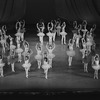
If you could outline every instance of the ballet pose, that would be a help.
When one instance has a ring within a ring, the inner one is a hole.
[[[52,67],[51,66],[49,63],[48,58],[47,54],[48,56],[47,52],[44,52],[43,55],[43,63],[42,67],[44,70],[46,80],[47,78],[48,80],[48,75],[47,77],[48,73],[48,69]]]
[[[87,30],[88,32],[87,27],[87,21],[85,20],[83,20],[82,25],[82,29],[81,30],[83,33],[83,39],[85,37]]]
[[[52,45],[48,43],[47,42],[46,47],[48,51],[48,57],[49,63],[51,66],[52,69],[52,59],[56,56],[53,54],[53,50],[55,49],[55,43],[52,44]]]
[[[49,38],[49,44],[52,44],[53,36],[54,34],[52,32],[53,27],[53,23],[52,23],[49,22],[47,26],[48,28],[48,33],[46,34]],[[51,23],[51,27],[50,26]]]
[[[39,38],[40,43],[43,45],[43,37],[46,35],[42,32],[44,32],[44,28],[45,28],[43,21],[39,27],[39,23],[37,23],[38,33],[37,35]]]
[[[18,54],[18,62],[21,62],[22,60],[22,54],[23,50],[20,46],[20,42],[18,42],[17,45],[16,53]]]
[[[56,36],[56,23],[54,23],[52,31],[53,37],[53,42],[55,42]]]
[[[74,55],[75,57],[75,51],[73,49],[73,44],[74,46],[73,41],[74,40],[70,39],[68,45],[68,51],[66,51],[66,52],[68,56],[69,67],[70,66],[72,65],[72,59]]]
[[[56,22],[56,31],[58,36],[60,36],[61,26],[61,24],[60,26],[61,22],[59,18]]]
[[[88,64],[89,60],[88,56],[89,56],[88,50],[85,50],[84,57],[82,60],[84,61],[82,61],[84,65],[84,72],[88,72]]]
[[[40,69],[41,65],[42,55],[42,45],[37,43],[35,47],[37,52],[37,56],[36,54],[35,58],[37,61],[38,65],[38,69]]]
[[[86,57],[85,56],[85,50],[87,50],[86,43],[85,39],[84,38],[80,39],[82,40],[82,47],[84,48],[80,49],[80,51],[82,54],[82,58]]]
[[[19,39],[20,41],[22,36],[21,29],[21,22],[18,21],[16,24],[16,28],[17,32],[15,35],[18,42]]]
[[[17,48],[16,47],[13,43],[13,39],[9,34],[8,38],[9,36],[10,44],[10,50]]]
[[[15,59],[15,49],[11,49],[10,52],[9,56],[7,57],[8,59],[8,65],[12,64],[11,65],[12,72],[15,72],[15,67],[14,69],[15,63],[16,59],[15,61],[16,57]]]
[[[2,58],[2,56],[0,56],[0,77],[4,77],[3,72],[3,68],[5,65],[5,63],[3,63]]]
[[[61,44],[66,44],[66,37],[67,33],[65,31],[66,23],[64,21],[61,26],[61,30],[62,30],[60,33],[61,37],[62,35]]]
[[[100,58],[98,54],[94,54],[96,55],[92,58],[92,67],[94,70],[94,80],[95,78],[98,79],[98,72],[100,69],[100,63],[99,65]]]
[[[26,78],[28,78],[28,72],[31,66],[31,63],[28,61],[30,60],[29,56],[25,56],[25,63],[21,66],[24,67],[26,75]]]

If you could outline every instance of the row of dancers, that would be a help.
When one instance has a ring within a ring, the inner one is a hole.
[[[8,65],[12,64],[11,65],[12,71],[15,72],[14,67],[15,61],[15,57],[17,53],[18,61],[19,62],[23,61],[22,60],[22,54],[24,58],[24,64],[21,65],[25,68],[26,76],[28,79],[28,72],[30,69],[31,65],[30,60],[30,56],[31,56],[33,52],[30,48],[29,44],[24,38],[24,34],[25,30],[24,25],[25,27],[25,21],[18,21],[16,24],[17,33],[15,34],[16,38],[16,45],[14,45],[13,40],[13,39],[9,34],[7,37],[6,32],[6,28],[7,27],[3,26],[1,31],[0,29],[1,40],[0,42],[2,46],[2,56],[0,56],[0,72],[2,77],[3,75],[3,66],[5,66],[5,63],[3,61],[4,56],[6,52],[7,49],[9,52],[7,56]],[[75,54],[74,46],[78,47],[80,51],[81,53],[82,51],[82,57],[84,65],[84,71],[87,72],[88,72],[87,67],[88,69],[88,56],[94,49],[95,51],[95,44],[93,36],[93,32],[95,29],[96,28],[92,27],[90,33],[89,31],[83,31],[83,35],[80,35],[80,29],[81,31],[84,30],[80,27],[79,26],[81,26],[80,23],[77,27],[77,23],[75,22],[73,23],[74,28],[73,35],[72,39],[69,39],[68,44],[68,51],[67,49],[66,53],[68,56],[69,67],[70,66],[72,65],[72,58],[74,57],[76,53]],[[37,51],[37,55],[35,57],[36,61],[37,59],[38,68],[42,67],[44,69],[45,77],[47,80],[48,70],[50,68],[52,68],[52,61],[55,56],[53,52],[56,46],[54,41],[52,41],[52,39],[48,41],[46,45],[47,51],[42,49],[44,45],[43,42],[43,36],[42,39],[41,39],[40,39],[40,43],[37,43],[35,47]],[[92,58],[92,68],[95,70],[94,77],[98,79],[98,70],[100,69],[99,60],[99,56],[98,54],[94,54],[94,56]],[[43,34],[43,26],[39,26],[37,23],[39,33],[42,32]],[[84,21],[84,25],[82,26],[86,27],[84,28],[86,30],[86,28],[87,23],[88,22]],[[65,32],[65,29],[66,23],[64,22],[63,21],[64,25],[63,26]],[[50,29],[49,33],[52,29],[52,27],[51,29],[48,23],[49,31]],[[7,40],[9,37],[10,43],[7,42]],[[24,49],[22,49],[22,47],[23,45]],[[58,32],[57,29],[56,32]],[[40,38],[41,38],[41,36],[39,36]]]

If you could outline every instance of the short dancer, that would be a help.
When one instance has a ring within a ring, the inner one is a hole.
[[[92,59],[92,67],[94,70],[94,80],[95,78],[98,79],[98,72],[100,69],[99,59],[100,59],[98,54],[96,54]]]

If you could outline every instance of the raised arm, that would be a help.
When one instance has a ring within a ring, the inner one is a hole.
[[[39,23],[37,23],[36,26],[37,26],[38,32],[40,32]]]

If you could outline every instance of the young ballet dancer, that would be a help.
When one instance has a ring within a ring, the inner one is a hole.
[[[59,18],[58,18],[56,22],[56,31],[58,36],[60,36],[61,28],[61,22]]]
[[[0,56],[0,77],[4,77],[3,72],[3,68],[5,65],[5,63],[3,63],[1,54]]]
[[[37,43],[35,47],[37,52],[37,56],[36,54],[35,58],[37,61],[38,65],[38,69],[40,69],[41,65],[42,55],[42,45],[38,43]]]
[[[85,50],[84,57],[82,60],[82,61],[84,65],[84,72],[88,72],[88,68],[89,58],[89,51],[87,50]]]
[[[52,67],[51,66],[49,63],[48,58],[48,54],[46,50],[44,53],[43,51],[43,63],[42,67],[44,71],[45,75],[45,78],[48,79],[48,69]]]
[[[40,43],[43,45],[43,37],[46,35],[42,32],[44,32],[44,28],[45,28],[43,21],[39,27],[39,23],[37,23],[38,33],[37,35],[39,38]]]
[[[52,69],[52,59],[56,56],[53,54],[53,50],[55,49],[55,43],[52,44],[52,45],[47,42],[46,47],[48,51],[48,57],[49,63],[51,66]]]
[[[53,39],[53,35],[54,35],[52,32],[53,27],[53,23],[51,22],[49,22],[47,26],[48,30],[48,33],[46,34],[49,38],[49,44],[52,44]],[[51,23],[51,27],[50,25]]]
[[[92,67],[94,70],[94,79],[98,79],[98,72],[100,69],[100,62],[99,64],[100,60],[99,54],[95,54],[95,55],[92,59]]]
[[[61,30],[60,34],[62,37],[61,42],[62,46],[64,44],[66,44],[66,37],[67,33],[65,32],[66,24],[64,21],[61,26]]]
[[[22,60],[22,54],[23,50],[20,46],[20,40],[17,44],[16,52],[18,55],[18,62],[21,62]]]
[[[24,67],[26,75],[26,78],[28,78],[28,72],[31,66],[31,63],[28,61],[30,60],[29,56],[25,56],[25,63],[21,65],[23,66],[21,67]]]
[[[82,25],[82,29],[81,30],[83,33],[83,39],[85,37],[87,30],[88,32],[87,27],[87,21],[85,20],[83,20]]]
[[[74,55],[75,57],[75,51],[73,49],[73,44],[74,46],[73,41],[74,40],[70,39],[69,38],[68,49],[66,52],[68,56],[69,67],[70,66],[72,65],[72,59]]]

